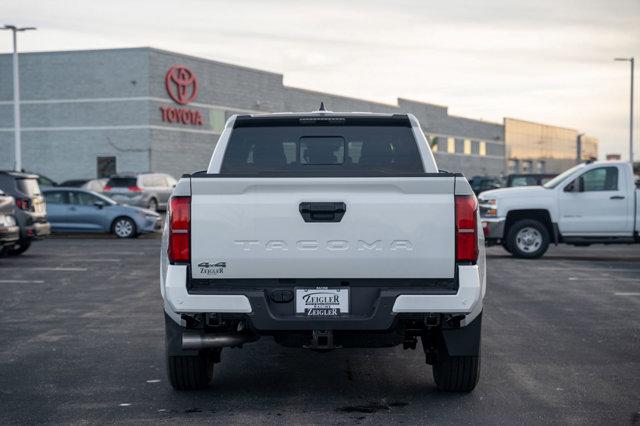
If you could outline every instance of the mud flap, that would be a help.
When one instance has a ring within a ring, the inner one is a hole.
[[[478,356],[480,353],[481,333],[482,313],[480,313],[470,324],[464,327],[451,329],[442,329],[440,333],[441,335],[442,351],[446,350],[447,356]]]
[[[197,356],[200,352],[196,350],[182,350],[182,334],[186,329],[178,324],[164,312],[165,322],[166,345],[167,355],[172,356]]]

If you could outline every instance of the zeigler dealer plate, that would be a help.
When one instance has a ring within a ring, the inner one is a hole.
[[[349,312],[349,288],[336,288],[318,287],[312,288],[296,289],[296,313],[308,316],[335,316]]]

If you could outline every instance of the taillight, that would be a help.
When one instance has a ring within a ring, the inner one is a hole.
[[[477,261],[478,253],[477,218],[477,213],[478,205],[475,196],[471,195],[455,196],[456,224],[456,261],[473,262]]]
[[[132,192],[140,192],[143,190],[140,187],[136,186],[131,186],[127,187],[127,189]]]
[[[171,263],[180,262],[190,262],[190,210],[191,196],[177,196],[171,198],[170,202],[169,217],[169,235],[168,256]]]
[[[109,191],[113,188],[111,186],[107,185],[105,185],[103,189],[104,192]]]
[[[30,208],[30,200],[28,199],[16,199],[16,206],[22,210],[29,210]]]

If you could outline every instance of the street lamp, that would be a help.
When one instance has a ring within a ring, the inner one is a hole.
[[[19,69],[17,47],[17,32],[22,32],[30,30],[36,30],[36,27],[19,27],[12,25],[6,25],[0,30],[11,30],[13,33],[13,80],[14,102],[14,127],[15,149],[15,162],[14,167],[17,172],[22,170],[21,150],[20,117],[20,107],[19,84]]]
[[[633,129],[634,107],[634,57],[629,58],[615,58],[614,61],[621,61],[630,62],[631,68],[631,77],[630,100],[630,128],[629,132],[630,136],[629,145],[629,160],[631,164],[632,170],[634,165],[633,156]]]

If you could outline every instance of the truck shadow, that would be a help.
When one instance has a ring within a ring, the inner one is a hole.
[[[205,391],[184,393],[171,391],[171,405],[182,413],[186,407],[204,412],[215,412],[226,411],[228,407],[241,405],[248,411],[263,410],[277,416],[294,410],[298,412],[313,411],[331,412],[336,416],[353,416],[381,413],[405,415],[417,410],[422,411],[449,401],[456,406],[478,403],[480,397],[474,393],[466,394],[442,393],[437,391],[431,373],[431,367],[424,362],[424,356],[421,349],[404,351],[401,347],[376,349],[343,349],[325,353],[318,353],[300,349],[283,348],[267,337],[240,350],[228,349],[223,355],[223,363],[216,365],[214,383]]]

